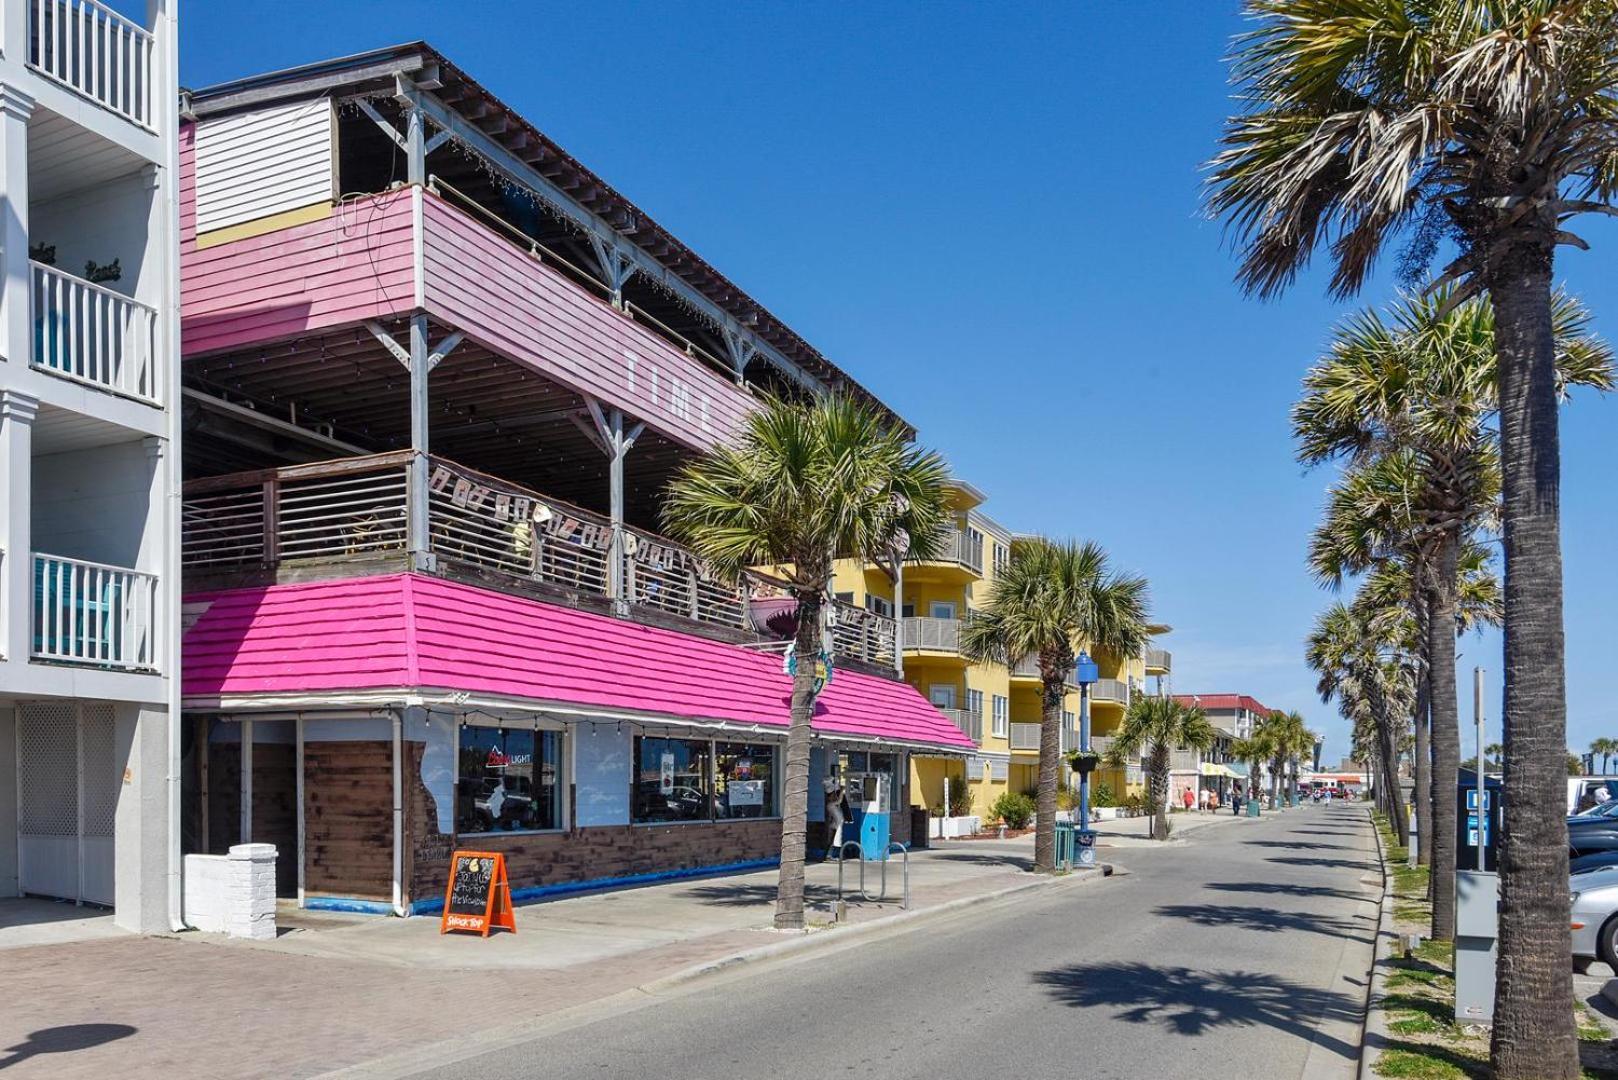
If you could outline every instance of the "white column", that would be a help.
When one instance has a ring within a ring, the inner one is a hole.
[[[8,362],[26,366],[32,354],[31,275],[28,257],[29,235],[29,201],[27,127],[35,103],[31,97],[11,86],[0,83],[0,257],[3,261],[3,289],[0,293],[0,352]]]
[[[0,653],[16,664],[27,663],[31,651],[33,578],[31,547],[31,428],[37,409],[37,400],[12,390],[0,390],[0,506],[6,510],[0,517],[0,602]]]

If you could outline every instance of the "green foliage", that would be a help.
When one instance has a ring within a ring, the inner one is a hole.
[[[950,796],[949,815],[958,817],[971,815],[973,803],[973,792],[968,782],[963,778],[952,778],[950,785]]]
[[[1105,808],[1117,806],[1117,802],[1115,794],[1109,785],[1105,783],[1094,783],[1090,790],[1092,806]]]
[[[990,807],[989,815],[992,820],[998,820],[1013,829],[1024,829],[1034,817],[1037,809],[1034,799],[1025,794],[1013,792],[1006,792],[999,796]]]

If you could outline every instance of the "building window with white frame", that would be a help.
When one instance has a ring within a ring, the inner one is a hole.
[[[1009,700],[1006,696],[993,695],[993,711],[991,732],[994,737],[1003,738],[1007,736],[1009,728]]]

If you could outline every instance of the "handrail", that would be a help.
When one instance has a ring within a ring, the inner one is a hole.
[[[157,670],[158,576],[152,573],[104,563],[34,552],[30,655],[36,659],[136,671]]]
[[[28,64],[36,71],[149,131],[156,131],[157,96],[153,78],[156,36],[149,30],[97,0],[26,0],[30,23]]]
[[[44,263],[30,260],[30,310],[33,323],[32,365],[54,375],[157,405],[157,310],[149,304]]]

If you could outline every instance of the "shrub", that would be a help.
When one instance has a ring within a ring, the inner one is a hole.
[[[1117,805],[1117,799],[1110,786],[1104,783],[1096,783],[1091,786],[1091,804],[1095,807],[1113,807]]]
[[[1036,813],[1035,801],[1024,794],[1008,792],[998,797],[990,808],[990,817],[1001,821],[1010,829],[1025,829]]]
[[[952,778],[950,785],[950,802],[948,807],[950,816],[958,817],[971,815],[973,806],[973,792],[967,781],[963,779],[958,780]]]
[[[1077,808],[1079,801],[1077,790],[1062,784],[1057,791],[1057,810],[1062,811],[1070,811]]]

